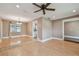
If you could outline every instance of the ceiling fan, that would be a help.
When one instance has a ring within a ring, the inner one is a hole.
[[[40,8],[39,10],[35,11],[34,12],[34,13],[38,12],[42,10],[44,15],[46,14],[45,10],[51,11],[55,11],[55,9],[53,8],[46,8],[52,3],[48,3],[40,5],[39,5],[35,3],[32,4]]]

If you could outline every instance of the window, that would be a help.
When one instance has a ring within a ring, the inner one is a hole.
[[[14,24],[10,24],[10,32],[17,32],[15,33],[21,32],[21,24],[16,24],[18,23]]]

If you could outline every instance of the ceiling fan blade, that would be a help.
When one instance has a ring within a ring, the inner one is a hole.
[[[34,12],[35,13],[41,11],[43,9],[40,9]]]
[[[35,3],[32,4],[40,8],[42,7],[40,6]]]
[[[55,9],[47,8],[46,9],[46,10],[55,11]]]
[[[47,3],[45,6],[45,8],[49,6],[51,3]]]
[[[43,13],[45,16],[45,9],[43,9]]]

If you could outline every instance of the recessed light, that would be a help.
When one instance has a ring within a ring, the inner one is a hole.
[[[52,17],[55,18],[55,15]]]
[[[73,10],[73,12],[76,12],[76,10]]]
[[[16,8],[20,8],[20,5],[16,5]]]

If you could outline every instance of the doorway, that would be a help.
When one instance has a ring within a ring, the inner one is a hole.
[[[38,37],[38,30],[37,21],[36,20],[32,22],[32,35],[33,39],[37,39]]]
[[[63,33],[64,39],[65,40],[77,42],[79,42],[79,19],[78,21],[79,18],[77,16],[76,18],[68,19],[69,20],[64,20],[63,23],[64,27],[63,28],[63,32],[64,34]]]

